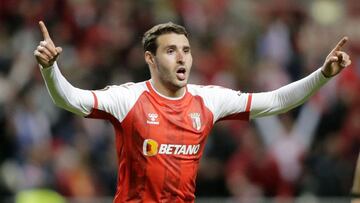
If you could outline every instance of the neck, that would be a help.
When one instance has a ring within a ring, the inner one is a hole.
[[[150,82],[151,82],[152,86],[156,92],[157,92],[161,95],[166,97],[175,98],[179,98],[183,96],[185,94],[186,88],[185,86],[180,88],[175,88],[177,87],[171,88],[170,88],[158,81],[152,79]]]

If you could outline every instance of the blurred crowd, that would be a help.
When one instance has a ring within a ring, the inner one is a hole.
[[[0,0],[0,198],[11,196],[24,189],[33,188],[47,188],[52,189],[67,197],[88,197],[113,196],[116,186],[117,164],[114,141],[114,131],[108,122],[81,118],[56,107],[48,94],[33,54],[34,49],[42,39],[38,24],[43,19],[55,44],[62,47],[63,51],[58,60],[63,74],[74,86],[85,89],[101,89],[107,85],[148,80],[150,75],[143,58],[141,39],[144,32],[155,24],[170,21],[184,25],[190,34],[190,40],[194,61],[190,82],[198,84],[213,84],[247,92],[256,92],[273,90],[307,75],[321,66],[326,56],[342,36],[346,35],[350,39],[345,48],[352,60],[352,65],[328,83],[304,105],[285,114],[246,122],[233,121],[217,123],[209,137],[198,175],[196,193],[197,197],[228,197],[239,201],[255,197],[270,197],[280,200],[290,200],[295,197],[343,197],[349,195],[356,160],[360,145],[360,6],[357,0],[334,1],[330,0],[303,1],[289,0],[157,0]]]

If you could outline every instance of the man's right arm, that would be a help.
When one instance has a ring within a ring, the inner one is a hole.
[[[39,63],[42,75],[44,79],[49,92],[53,100],[56,105],[79,115],[84,116],[90,114],[93,107],[94,99],[92,95],[91,91],[86,90],[82,90],[74,87],[64,78],[59,69],[55,61],[62,51],[62,47],[56,47],[52,40],[44,23],[40,20],[39,24],[43,37],[43,41],[40,42],[38,47],[35,49],[34,54],[38,63]]]
[[[58,67],[56,62],[51,66],[46,68],[40,67],[41,72],[51,97],[54,103],[58,106],[65,109],[78,115],[85,116],[90,114],[94,105],[94,97],[90,90],[83,90],[72,86],[64,77],[61,73]]]

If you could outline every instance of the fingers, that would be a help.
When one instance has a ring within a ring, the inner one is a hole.
[[[51,40],[50,36],[46,27],[43,21],[39,21],[40,30],[41,30],[44,40]]]
[[[48,43],[54,47],[55,47],[55,46],[51,38],[50,37],[49,33],[43,21],[39,21],[40,30],[41,30],[44,40],[44,41]]]
[[[37,46],[41,48],[45,50],[43,51],[49,52],[51,53],[49,54],[54,56],[58,54],[58,53],[55,47],[52,43],[48,43],[47,41],[41,41],[39,46]]]
[[[34,56],[35,55],[38,62],[44,67],[48,67],[52,65],[62,51],[62,47],[56,47],[51,39],[48,31],[43,21],[39,21],[39,26],[43,36],[44,40],[39,43],[39,45],[34,52]]]
[[[49,51],[50,50],[46,48],[39,45],[36,50],[41,53],[45,55],[49,58],[53,58],[51,57],[56,55],[55,53],[55,55]]]
[[[45,41],[41,41],[39,45],[34,52],[34,55],[40,64],[44,67],[48,67],[52,65],[62,51],[62,48],[60,47],[55,47],[49,43]]]
[[[56,51],[58,55],[59,54],[62,52],[62,48],[60,47],[56,47]]]
[[[327,57],[323,66],[322,71],[325,77],[332,77],[336,75],[342,71],[345,68],[351,64],[351,62],[350,58],[348,54],[342,51],[340,51],[341,49],[348,40],[348,38],[347,37],[343,37],[334,48]]]
[[[339,64],[343,68],[348,66],[352,63],[351,62],[349,55],[344,52],[340,51],[336,51],[338,52],[335,52],[333,56],[332,56],[328,59],[329,63],[331,63],[335,62]]]
[[[328,59],[329,63],[337,62],[338,61],[338,57],[337,56],[333,56]]]
[[[43,62],[49,62],[50,60],[49,56],[40,52],[36,49],[34,52],[34,56],[36,56],[38,60],[39,59],[40,59],[42,63]]]
[[[340,51],[341,49],[345,44],[348,40],[348,37],[346,36],[344,37],[340,40],[332,51],[333,52]]]
[[[351,61],[349,55],[344,52],[340,51],[336,52],[335,55],[336,55],[338,59],[337,62],[338,62],[340,66],[345,67],[351,64]]]

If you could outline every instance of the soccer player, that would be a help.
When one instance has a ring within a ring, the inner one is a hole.
[[[150,70],[151,78],[143,82],[109,86],[102,90],[85,90],[73,87],[62,75],[56,61],[62,49],[54,44],[50,37],[46,27],[42,21],[38,23],[44,38],[34,52],[47,87],[54,103],[60,107],[79,115],[89,118],[96,118],[109,120],[114,126],[116,133],[116,145],[118,160],[118,181],[114,202],[194,202],[195,182],[199,161],[203,152],[207,137],[214,124],[219,120],[234,119],[248,120],[259,117],[277,114],[287,111],[301,104],[331,78],[340,72],[351,63],[349,55],[340,50],[348,39],[344,36],[326,58],[323,66],[308,76],[300,80],[273,91],[260,93],[247,93],[215,86],[204,86],[187,84],[193,60],[187,32],[184,27],[173,23],[159,24],[147,31],[143,36],[144,58]]]

